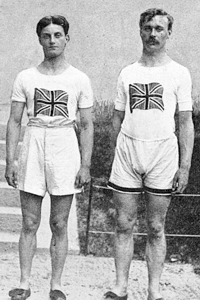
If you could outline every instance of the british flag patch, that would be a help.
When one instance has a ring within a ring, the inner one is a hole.
[[[60,90],[50,91],[45,89],[39,88],[35,88],[34,101],[34,116],[37,116],[37,114],[43,114],[49,116],[63,116],[66,118],[70,117],[69,116],[68,109],[68,94],[64,91]]]
[[[139,109],[143,110],[154,109],[158,109],[162,111],[164,111],[164,104],[162,99],[163,95],[163,86],[158,83],[154,82],[152,83],[144,84],[138,83],[130,84],[129,86],[130,106],[130,112],[132,113],[133,109]]]

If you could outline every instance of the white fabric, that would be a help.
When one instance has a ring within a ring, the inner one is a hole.
[[[142,141],[131,138],[121,132],[120,132],[118,136],[116,150],[110,178],[110,182],[118,187],[118,192],[135,193],[134,189],[138,189],[144,186],[152,189],[159,190],[172,189],[172,182],[175,174],[178,169],[178,150],[177,139],[175,136],[167,140],[153,141]]]
[[[14,83],[11,99],[12,101],[25,102],[27,109],[27,114],[29,118],[29,125],[42,126],[65,126],[72,123],[76,120],[76,115],[78,108],[87,108],[93,106],[93,94],[89,78],[82,72],[70,65],[63,73],[56,75],[47,75],[40,73],[36,67],[31,68],[21,71],[18,75]]]
[[[175,128],[174,115],[177,107],[179,111],[191,111],[192,107],[191,88],[192,88],[191,77],[188,69],[179,64],[174,61],[172,61],[162,66],[149,68],[142,66],[137,62],[134,63],[126,67],[122,70],[118,79],[118,84],[117,88],[118,92],[115,104],[115,109],[121,111],[125,111],[125,117],[122,126],[122,132],[131,137],[140,140],[160,140],[170,138],[174,133]]]
[[[74,185],[76,176],[80,167],[80,156],[77,138],[74,129],[70,127],[57,128],[59,127],[50,128],[46,127],[28,126],[26,129],[22,146],[21,146],[19,159],[18,184],[19,190],[20,190],[42,196],[44,196],[47,190],[52,195],[67,195],[81,192],[81,189],[77,189]]]

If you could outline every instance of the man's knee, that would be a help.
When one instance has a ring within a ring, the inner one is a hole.
[[[62,233],[67,227],[67,217],[61,216],[55,216],[50,218],[50,226],[51,230],[53,233],[58,235]]]
[[[148,221],[148,235],[150,239],[159,239],[163,237],[164,231],[164,220],[159,221],[157,220],[150,220],[152,221]]]
[[[130,215],[121,214],[116,217],[116,231],[118,234],[122,233],[127,234],[131,234],[133,232],[133,228],[136,222],[136,214]]]
[[[23,226],[23,230],[27,233],[33,233],[37,232],[38,229],[40,224],[40,217],[35,215],[25,215],[24,217],[23,215],[23,220],[22,222]]]

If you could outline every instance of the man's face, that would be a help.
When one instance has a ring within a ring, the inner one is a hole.
[[[53,24],[51,24],[42,29],[39,39],[41,45],[42,45],[45,57],[48,58],[54,58],[59,56],[62,54],[63,54],[66,44],[69,40],[69,36],[65,34],[63,27],[59,25]]]
[[[140,35],[142,40],[143,46],[146,51],[150,53],[162,51],[163,48],[165,48],[165,45],[168,38],[172,31],[168,29],[168,20],[166,16],[160,16],[158,15],[154,17],[149,21],[143,24],[142,28],[140,30]]]

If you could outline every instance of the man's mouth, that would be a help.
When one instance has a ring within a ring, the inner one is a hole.
[[[158,41],[154,40],[149,40],[148,43],[150,45],[158,45],[160,43]]]

